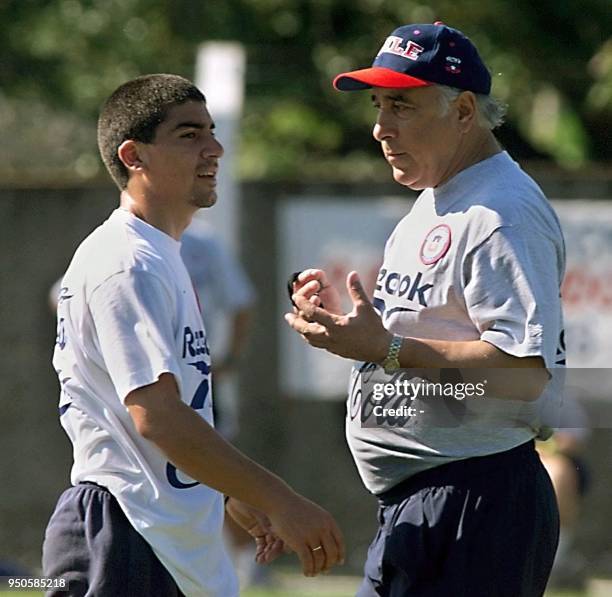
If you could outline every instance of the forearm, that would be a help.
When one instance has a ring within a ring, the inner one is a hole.
[[[450,368],[539,368],[544,366],[541,357],[516,357],[502,351],[491,344],[482,340],[466,341],[454,341],[425,339],[405,337],[398,357],[403,368],[433,368],[437,369]]]
[[[502,351],[491,344],[480,340],[470,341],[452,341],[406,338],[403,342],[399,357],[402,368],[422,369],[422,377],[434,382],[440,381],[440,371],[444,369],[459,369],[463,382],[470,383],[487,382],[487,395],[500,399],[521,400],[535,400],[540,396],[549,380],[549,376],[544,366],[542,357],[516,357]]]
[[[427,372],[427,379],[443,369],[460,369],[462,376],[476,377],[486,371],[492,396],[521,400],[536,400],[548,382],[549,377],[541,357],[515,357],[482,340],[465,341],[439,340],[409,337],[403,337],[399,353],[390,351],[393,334],[384,327],[379,314],[375,312],[355,272],[351,272],[347,278],[347,288],[353,301],[353,311],[344,315],[337,315],[319,307],[310,300],[319,287],[315,284],[306,284],[292,297],[298,309],[285,315],[286,322],[311,345],[350,359],[383,364],[389,356],[391,365],[396,366],[395,356],[403,369],[420,369]],[[511,369],[520,369],[530,373],[513,376]]]
[[[148,437],[176,467],[194,479],[223,493],[245,502],[265,512],[269,512],[275,499],[293,494],[291,488],[279,478],[250,459],[222,438],[213,428],[188,406],[182,403],[175,403],[162,428],[149,432]]]

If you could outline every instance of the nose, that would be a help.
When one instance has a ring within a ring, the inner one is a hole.
[[[205,157],[210,157],[217,158],[221,158],[224,152],[224,148],[215,136],[211,135],[208,140],[208,141],[204,146],[202,152]]]
[[[373,137],[379,142],[395,137],[397,133],[394,123],[390,115],[383,110],[379,110],[373,130]]]

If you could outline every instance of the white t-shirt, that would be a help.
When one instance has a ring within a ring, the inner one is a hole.
[[[457,341],[483,340],[514,356],[542,356],[548,369],[565,364],[560,287],[565,267],[565,247],[559,222],[550,204],[535,182],[503,151],[464,170],[440,187],[427,189],[420,194],[408,215],[401,220],[387,242],[373,300],[386,328],[400,336]],[[382,493],[417,472],[455,460],[506,451],[536,436],[539,431],[527,415],[524,424],[499,421],[488,427],[472,428],[468,425],[441,427],[428,426],[416,417],[406,426],[390,428],[362,428],[359,410],[362,386],[359,371],[364,365],[355,365],[352,374],[348,404],[347,439],[364,483],[373,493]],[[491,408],[503,407],[500,400],[489,401]],[[526,403],[521,403],[526,413],[531,407]]]
[[[58,306],[58,333],[53,362],[61,382],[60,421],[73,444],[74,460],[71,476],[72,484],[87,480],[106,486],[117,500],[131,524],[146,540],[186,595],[226,597],[238,594],[237,580],[222,542],[223,498],[220,493],[189,478],[168,462],[156,446],[139,435],[124,404],[125,397],[133,390],[154,383],[164,371],[174,374],[182,401],[189,404],[209,423],[213,425],[210,358],[206,335],[192,285],[180,256],[180,243],[123,209],[118,209],[78,247],[62,282]]]

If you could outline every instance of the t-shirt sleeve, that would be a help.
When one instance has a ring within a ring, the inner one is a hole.
[[[93,291],[89,301],[89,307],[94,323],[100,352],[117,393],[122,403],[131,391],[156,382],[162,373],[172,373],[180,383],[180,371],[176,356],[175,337],[173,330],[172,315],[175,310],[171,294],[161,279],[152,273],[141,271],[130,271],[114,275]]]
[[[481,339],[516,357],[541,356],[548,368],[554,367],[562,324],[557,251],[553,241],[538,234],[528,235],[517,226],[503,226],[498,228],[483,242],[467,254],[462,268],[464,296],[470,317],[481,334]]]

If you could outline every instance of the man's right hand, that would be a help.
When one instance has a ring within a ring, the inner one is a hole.
[[[283,540],[285,545],[297,553],[306,576],[313,576],[344,561],[344,544],[341,532],[329,513],[296,493],[278,477],[245,456],[225,440],[188,405],[181,401],[173,374],[163,373],[157,382],[130,392],[125,401],[138,433],[156,445],[176,467],[192,478],[250,505],[268,516],[273,535]]]
[[[274,533],[284,541],[285,545],[295,551],[301,561],[304,575],[313,576],[329,570],[335,565],[344,563],[345,553],[345,548],[343,536],[334,519],[328,512],[307,499],[291,491],[287,496],[280,499],[268,510],[267,514],[271,522]]]

